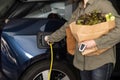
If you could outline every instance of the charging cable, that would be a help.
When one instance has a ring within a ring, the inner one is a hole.
[[[51,51],[51,60],[50,65],[50,69],[48,73],[48,80],[52,79],[51,78],[51,75],[53,63],[53,50],[52,43],[49,44]]]

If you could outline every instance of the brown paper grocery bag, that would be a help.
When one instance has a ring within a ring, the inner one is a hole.
[[[68,26],[66,29],[66,38],[67,50],[69,54],[74,55],[75,49],[76,44],[75,46],[76,42],[76,41],[71,32],[70,28]]]
[[[77,25],[76,22],[72,22],[70,25],[70,29],[73,35],[78,42],[82,42],[82,41],[94,39],[98,38],[103,35],[108,33],[109,31],[115,27],[115,21],[110,21],[106,22],[103,22],[98,24],[92,25]]]
[[[108,33],[111,29],[115,28],[115,21],[109,21],[107,22],[103,22],[98,24],[92,25],[76,25],[76,23],[74,22],[71,23],[70,26],[71,33],[74,34],[71,36],[75,36],[74,37],[78,42],[82,42],[82,41],[94,39],[98,38],[103,35]],[[98,55],[99,55],[105,51],[109,49],[110,48],[106,48],[104,49],[98,50],[96,46],[95,48],[87,49],[82,53],[83,55],[88,54],[89,56]]]
[[[71,32],[70,28],[68,26],[66,29],[66,35],[67,37],[66,38],[67,50],[70,55],[74,55],[75,51],[76,41]],[[95,48],[87,49],[83,52],[82,51],[82,55],[86,55],[86,53],[88,57],[89,56],[99,55],[105,51],[109,49],[110,48],[100,49],[99,51],[97,47],[93,47]]]

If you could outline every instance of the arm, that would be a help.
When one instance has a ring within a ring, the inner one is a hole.
[[[120,40],[120,17],[113,6],[111,6],[113,5],[109,3],[111,2],[107,2],[103,3],[103,7],[102,5],[103,9],[103,12],[108,13],[110,12],[115,16],[116,20],[115,18],[116,26],[116,27],[107,34],[95,40],[96,44],[99,49],[106,48],[111,46],[111,47],[117,44]]]
[[[52,34],[47,36],[46,38],[45,36],[45,41],[52,42],[57,42],[63,39],[66,35],[66,31],[65,30],[67,26],[68,28],[69,24],[69,23],[74,22],[72,21],[77,20],[75,19],[79,16],[75,16],[78,15],[79,7],[78,5],[78,7],[73,13],[70,20],[64,24],[61,28],[52,33]]]
[[[111,13],[115,16],[116,20],[115,18],[116,26],[116,27],[107,34],[101,37],[94,40],[92,40],[81,42],[87,45],[87,48],[91,48],[97,46],[99,50],[100,49],[111,47],[117,44],[120,40],[120,17],[114,8],[111,3],[106,0],[105,0],[101,2],[100,2],[98,6],[100,6],[101,12],[102,11],[104,13]],[[103,5],[101,6],[99,5]]]

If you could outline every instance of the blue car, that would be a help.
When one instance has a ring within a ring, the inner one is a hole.
[[[61,0],[62,1],[46,0],[42,1],[42,0],[11,0],[9,1],[13,1],[9,7],[4,14],[6,14],[1,16],[0,22],[1,32],[1,43],[0,64],[0,80],[48,80],[48,75],[50,67],[51,57],[51,52],[50,47],[44,40],[44,36],[50,34],[61,27],[67,20],[69,20],[70,16],[76,7],[77,3],[71,4],[70,5],[67,1]],[[54,59],[53,63],[53,67],[51,75],[51,80],[80,80],[79,72],[72,64],[73,56],[68,54],[66,50],[66,38],[65,38],[59,42],[54,43],[53,46],[53,59]],[[117,78],[119,80],[120,72],[120,65],[119,67],[120,61],[120,57],[119,53],[120,53],[119,44],[117,44],[117,61],[115,69],[111,78],[111,80],[113,79],[113,80]],[[6,5],[8,4],[10,3],[6,3]]]
[[[25,2],[21,2],[21,5],[17,7],[20,8],[15,10],[14,10],[11,15],[8,17],[10,17],[8,21],[6,19],[4,25],[3,23],[4,28],[2,29],[1,40],[1,63],[0,67],[2,76],[1,79],[2,80],[47,80],[48,74],[50,67],[50,60],[51,62],[50,53],[50,48],[44,40],[44,36],[53,32],[59,28],[65,23],[67,18],[65,20],[65,1],[62,1],[58,2],[48,2],[50,3],[45,2],[41,2],[37,3],[33,2],[29,3]],[[76,70],[70,62],[70,60],[67,55],[65,39],[64,39],[57,43],[55,43],[53,44],[54,60],[53,67],[51,75],[51,80],[77,80],[77,74]],[[27,10],[29,13],[21,18],[22,12],[21,13],[17,13],[21,10],[25,11],[24,12],[24,13],[28,13],[23,9],[29,9]],[[33,7],[34,5],[34,9],[30,8],[32,4],[32,6]],[[33,9],[31,10],[33,10],[32,12],[28,11],[29,10]],[[12,18],[10,16],[13,15]],[[20,14],[20,18],[19,16]]]

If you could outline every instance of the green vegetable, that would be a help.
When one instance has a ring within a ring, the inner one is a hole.
[[[105,15],[106,19],[106,21],[108,21],[115,20],[115,16],[112,15],[112,13],[109,13]]]
[[[76,24],[81,25],[92,25],[97,24],[103,22],[110,21],[111,20],[115,20],[115,17],[111,14],[113,13],[104,14],[95,10],[95,11],[92,12],[88,14],[86,14],[79,16],[77,20],[76,19]]]

